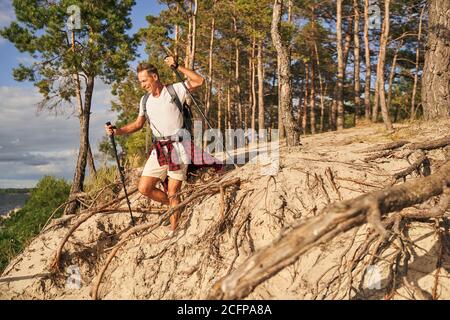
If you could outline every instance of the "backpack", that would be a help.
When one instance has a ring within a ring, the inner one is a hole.
[[[172,103],[175,103],[183,117],[183,127],[181,128],[188,130],[192,135],[192,113],[189,105],[185,102],[182,104],[174,88],[173,89],[173,84],[170,84],[166,86],[166,87],[169,93],[172,98]],[[149,97],[150,93],[147,92],[144,96],[143,99],[143,106],[144,114],[148,121],[150,125],[151,124],[147,114],[146,107],[146,103]]]

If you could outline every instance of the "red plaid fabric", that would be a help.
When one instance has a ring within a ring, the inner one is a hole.
[[[217,171],[223,168],[222,162],[208,153],[199,148],[194,144],[192,140],[187,140],[181,142],[190,161],[190,170],[191,172],[201,168],[209,167],[213,167]],[[172,154],[173,149],[174,151],[173,142],[175,141],[168,140],[166,141],[158,141],[153,144],[151,148],[148,157],[155,148],[156,151],[158,162],[160,166],[167,165],[169,166],[168,170],[173,171],[180,170],[181,166],[178,156],[176,152]],[[167,148],[167,152],[164,151],[164,146],[168,147]]]
[[[153,144],[150,150],[149,155],[150,157],[152,150],[156,149],[157,159],[160,166],[167,165],[169,166],[169,171],[173,171],[180,170],[181,168],[177,153],[175,151],[172,155],[173,147],[173,141],[169,140],[165,141],[158,141]],[[167,146],[167,154],[164,150],[163,146]]]
[[[182,144],[188,156],[191,161],[191,165],[197,169],[207,167],[212,167],[219,171],[223,166],[222,162],[219,160],[195,145],[191,139],[186,141],[182,141]]]
[[[191,162],[188,167],[188,174],[194,172],[199,169],[207,167],[212,167],[217,172],[225,168],[221,161],[196,146],[191,140],[181,142]],[[168,140],[166,141],[158,141],[153,144],[149,152],[148,157],[150,157],[152,150],[156,150],[158,162],[160,166],[167,165],[169,166],[168,171],[175,171],[181,169],[179,158],[176,152],[172,155],[174,141]],[[165,192],[168,193],[168,176],[162,183]],[[167,154],[164,150],[163,146],[167,146]]]

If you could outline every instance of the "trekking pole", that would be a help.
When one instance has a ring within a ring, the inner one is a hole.
[[[201,115],[207,124],[209,128],[209,129],[213,130],[211,123],[209,121],[206,116],[202,111],[196,100],[184,82],[184,80],[175,66],[170,66],[170,67],[176,75],[177,77],[184,87],[189,96],[194,103],[194,104]],[[169,56],[173,56],[172,52],[167,48],[163,46],[162,47],[166,52]],[[222,141],[222,146],[226,153],[228,157],[232,158],[231,156],[226,149]],[[233,159],[233,164],[236,170],[238,168]]]
[[[113,132],[110,136],[111,145],[112,145],[116,160],[118,169],[119,171],[120,177],[124,190],[127,203],[131,219],[131,222],[134,227],[135,225],[135,221],[133,216],[129,199],[125,183],[125,180],[123,172],[122,173],[123,168],[121,167],[119,158],[117,152],[116,144],[115,141],[114,134]],[[109,126],[112,124],[108,121],[105,125]]]

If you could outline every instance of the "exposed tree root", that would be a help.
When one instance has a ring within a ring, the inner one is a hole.
[[[130,240],[129,237],[134,234],[149,229],[151,231],[162,225],[162,223],[168,219],[173,214],[174,210],[183,210],[188,205],[193,203],[193,201],[203,196],[220,192],[221,188],[226,188],[235,185],[239,185],[241,179],[237,178],[214,184],[209,184],[200,190],[196,191],[182,201],[179,205],[169,209],[167,212],[162,215],[157,223],[147,223],[133,227],[124,234],[108,256],[102,268],[95,279],[91,292],[91,296],[94,300],[98,299],[98,290],[103,276],[110,263],[123,244]]]
[[[50,265],[51,270],[56,271],[60,271],[60,262],[62,250],[65,244],[69,238],[77,228],[91,217],[96,214],[100,212],[125,199],[125,195],[113,200],[106,204],[97,208],[91,210],[79,216],[78,220],[72,226],[62,240],[59,245],[57,249],[53,260]],[[128,191],[128,196],[136,192],[138,188],[133,188],[135,189]]]
[[[325,169],[325,174],[330,184],[337,195],[339,200],[341,200],[343,199],[338,187],[337,186],[336,184],[334,175],[330,167],[327,167],[326,171]]]
[[[420,167],[423,163],[424,164],[427,159],[427,157],[423,151],[419,151],[417,159],[407,168],[393,175],[392,184],[395,184],[399,179],[404,178],[408,175],[415,171],[418,171]]]
[[[366,149],[360,152],[366,153],[371,152],[383,151],[396,149],[401,147],[409,143],[408,141],[402,140],[400,141],[398,141],[381,145],[380,145]]]
[[[406,141],[401,141],[390,143],[361,151],[362,153],[378,152],[369,156],[364,159],[366,162],[374,160],[381,158],[385,158],[391,156],[398,158],[403,158],[411,153],[416,150],[420,150],[424,151],[436,149],[443,148],[450,145],[450,135],[445,137],[431,141],[416,143],[410,143]],[[400,150],[395,155],[396,150],[400,148]]]
[[[384,228],[380,223],[380,216],[423,202],[432,197],[440,195],[444,192],[444,186],[450,187],[450,162],[446,162],[435,174],[420,179],[408,181],[403,184],[366,194],[353,199],[331,204],[323,210],[320,215],[306,220],[269,246],[258,251],[233,272],[216,283],[209,294],[209,299],[240,299],[245,297],[254,290],[257,285],[269,278],[285,267],[295,262],[299,256],[318,244],[327,242],[343,232],[365,223],[370,219],[377,230],[382,233]]]
[[[450,136],[446,136],[446,137],[431,141],[418,143],[412,143],[405,146],[409,149],[414,150],[430,150],[435,149],[442,148],[448,145],[450,145]]]

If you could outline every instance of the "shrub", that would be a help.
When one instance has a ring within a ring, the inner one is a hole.
[[[50,176],[44,176],[38,183],[35,189],[32,191],[23,208],[12,214],[10,218],[0,220],[0,271],[3,271],[11,259],[19,253],[29,242],[29,241],[41,231],[49,217],[55,209],[67,200],[71,186],[64,180],[55,178]],[[60,217],[64,211],[62,207],[53,217]]]

